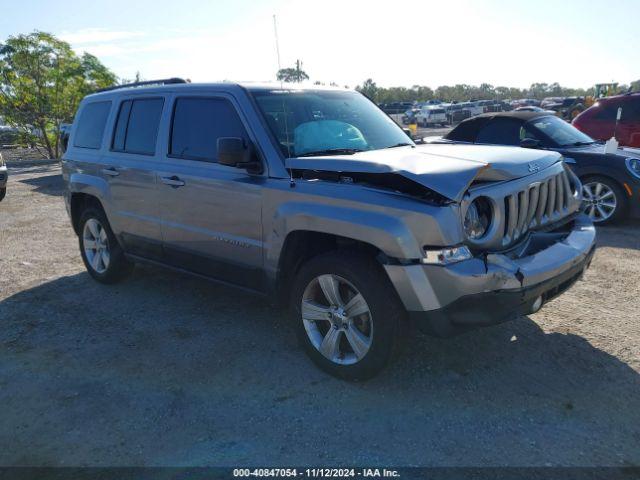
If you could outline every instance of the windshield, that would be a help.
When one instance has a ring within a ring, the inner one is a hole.
[[[555,116],[545,116],[533,120],[528,123],[533,129],[543,133],[559,146],[564,146],[583,145],[594,143],[593,139],[580,131],[565,121]]]
[[[344,91],[295,91],[274,90],[251,92],[272,133],[278,141],[285,156],[290,157],[327,153],[353,153],[357,151],[373,150],[393,147],[399,145],[413,145],[413,143],[400,127],[364,96],[356,92]]]

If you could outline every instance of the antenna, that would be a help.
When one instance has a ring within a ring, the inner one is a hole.
[[[290,145],[288,127],[288,121],[285,103],[283,95],[282,99],[282,103],[284,119],[285,132],[287,151],[288,158],[292,157],[291,156]],[[278,69],[278,73],[281,69],[280,52],[279,45],[279,41],[277,27],[277,21],[275,13],[273,16],[275,41],[277,57]],[[290,167],[288,170],[290,177],[290,187],[293,188],[295,187],[295,182],[293,176],[292,170]],[[282,79],[280,79],[280,84],[281,90],[284,90],[283,85]]]
[[[274,26],[274,30],[276,49],[277,56],[278,70],[282,69],[281,68],[281,62],[280,58],[279,41],[278,37],[277,24],[276,16],[274,13],[273,18]]]

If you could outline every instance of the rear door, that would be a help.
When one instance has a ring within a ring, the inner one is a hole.
[[[110,186],[111,196],[111,215],[110,222],[115,233],[124,245],[127,252],[152,259],[159,259],[162,255],[162,240],[160,222],[159,194],[156,181],[156,172],[159,167],[158,140],[158,131],[165,104],[165,97],[156,95],[120,98],[110,142],[109,151],[103,158],[102,174]]]
[[[175,266],[239,285],[258,290],[263,290],[262,227],[262,185],[266,176],[249,174],[245,170],[217,164],[217,139],[221,137],[239,137],[255,143],[233,97],[222,94],[214,95],[176,95],[173,102],[168,146],[165,146],[165,167],[159,174],[159,185],[161,193],[162,229],[165,261]]]

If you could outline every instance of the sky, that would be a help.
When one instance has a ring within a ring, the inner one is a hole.
[[[146,79],[180,76],[196,82],[217,81],[273,81],[278,68],[273,18],[276,14],[282,68],[292,66],[299,58],[311,80],[354,87],[370,77],[380,86],[444,85],[489,83],[495,86],[529,87],[533,82],[557,82],[564,86],[589,88],[595,83],[613,81],[625,83],[640,79],[640,0],[610,0],[604,3],[582,0],[451,0],[447,1],[311,0],[228,1],[202,0],[67,0],[60,2],[41,0],[0,0],[0,43],[9,36],[41,29],[68,41],[78,53],[91,52],[120,77],[133,79],[138,71]]]

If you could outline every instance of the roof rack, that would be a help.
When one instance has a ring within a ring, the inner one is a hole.
[[[137,87],[151,85],[160,85],[177,84],[181,84],[188,83],[187,80],[176,77],[172,77],[174,78],[163,79],[144,81],[118,85],[104,88],[96,90],[96,93],[110,91],[125,88]]]

